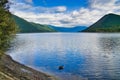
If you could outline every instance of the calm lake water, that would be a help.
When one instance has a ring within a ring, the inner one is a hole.
[[[33,34],[17,34],[17,36],[12,45],[14,46],[7,52],[7,53],[11,55],[13,59],[21,63],[40,71],[51,74],[58,77],[61,80],[120,80],[120,34],[118,33],[35,33]],[[60,66],[63,65],[64,67],[64,69],[62,70],[58,70],[59,65]]]

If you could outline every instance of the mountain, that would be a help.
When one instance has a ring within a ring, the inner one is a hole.
[[[120,32],[120,15],[112,14],[113,13],[109,14],[108,14],[104,16],[99,20],[88,28],[82,31],[85,32]]]
[[[31,22],[32,25],[36,27],[39,31],[44,32],[56,32],[56,30],[54,30],[54,29],[49,27],[49,25],[44,25],[36,23]]]
[[[82,26],[78,26],[70,28],[62,27],[49,26],[49,27],[54,29],[59,32],[76,32],[81,31],[87,28],[88,27]]]
[[[16,23],[17,24],[19,29],[20,29],[20,33],[32,33],[45,32],[55,32],[55,30],[51,28],[46,25],[36,24],[38,23],[32,23],[25,20],[17,16],[13,15],[13,18]]]

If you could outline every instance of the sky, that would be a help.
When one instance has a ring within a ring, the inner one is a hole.
[[[86,26],[88,27],[97,21],[102,17],[107,14],[112,13],[120,15],[120,0],[9,0],[12,4],[10,6],[10,12],[13,13],[13,14],[25,19],[26,20],[30,22],[33,22],[43,24],[51,25],[61,27],[69,27],[82,26]]]

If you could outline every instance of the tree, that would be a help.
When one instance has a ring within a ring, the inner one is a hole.
[[[0,55],[9,48],[11,39],[13,39],[13,37],[16,33],[17,31],[17,27],[13,19],[12,20],[12,16],[7,7],[9,6],[7,5],[6,7],[6,5],[8,2],[8,0],[1,0],[0,3]]]

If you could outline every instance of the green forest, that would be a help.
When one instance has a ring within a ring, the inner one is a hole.
[[[15,15],[12,15],[12,17],[17,25],[19,29],[19,33],[36,33],[49,32],[55,32],[57,31],[51,28],[47,25],[40,24],[36,23],[30,22],[27,21],[22,18],[19,17]]]
[[[1,0],[0,3],[0,54],[1,56],[4,52],[5,51],[9,48],[10,44],[9,46],[11,39],[13,39],[13,38],[17,31],[17,27],[13,19],[12,20],[12,15],[9,11],[9,9],[8,0]]]
[[[99,20],[95,23],[86,29],[82,31],[85,32],[120,32],[120,15],[118,15],[110,13],[111,14],[108,14],[104,16]]]

